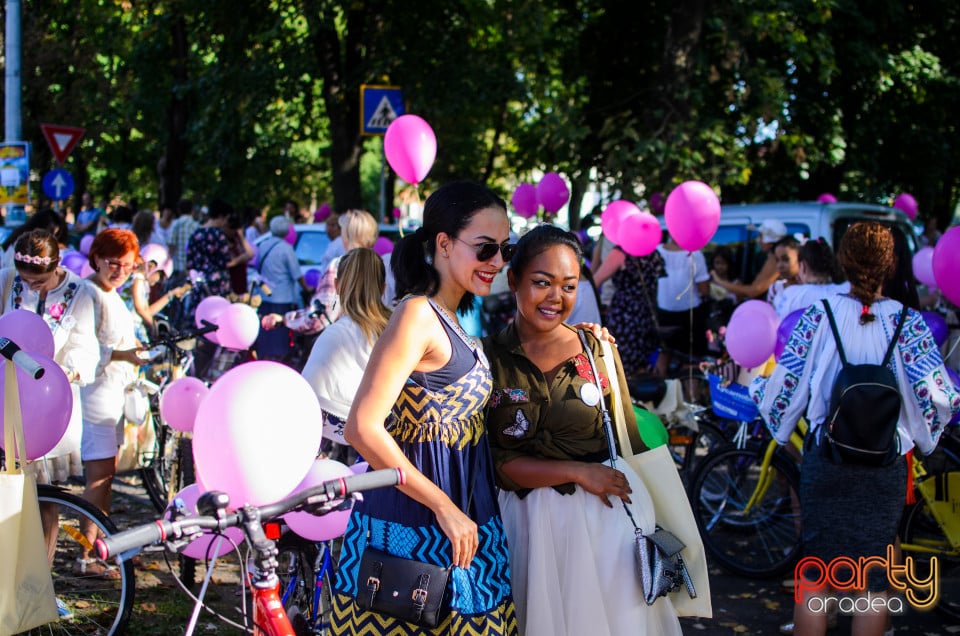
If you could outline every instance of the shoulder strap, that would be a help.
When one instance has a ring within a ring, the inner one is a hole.
[[[847,362],[838,330],[831,308],[827,300],[823,298],[823,304],[835,341],[840,359],[843,366],[847,366]]]
[[[264,253],[262,257],[257,259],[257,266],[256,268],[258,273],[262,273],[262,267],[267,257],[274,248],[278,245],[280,240],[284,239],[279,239],[271,245],[268,250]]]
[[[900,314],[900,318],[881,364],[884,366],[888,365],[892,357],[893,352],[896,346],[907,316],[908,307],[904,305]]]

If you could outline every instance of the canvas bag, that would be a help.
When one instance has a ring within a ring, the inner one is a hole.
[[[0,636],[9,636],[59,619],[40,517],[35,480],[16,466],[14,448],[24,448],[24,436],[16,374],[13,363],[7,360],[4,381],[4,445],[7,466],[0,474],[0,569]]]
[[[676,466],[666,444],[636,455],[633,449],[641,446],[639,431],[627,429],[619,387],[612,349],[608,341],[601,339],[603,358],[613,395],[614,407],[612,411],[616,436],[624,459],[642,479],[653,501],[657,524],[669,530],[684,544],[684,560],[697,592],[696,598],[690,598],[685,589],[668,594],[678,616],[712,617],[712,604],[705,552],[692,510]]]

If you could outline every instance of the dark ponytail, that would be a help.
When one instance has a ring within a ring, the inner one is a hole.
[[[433,295],[439,288],[441,282],[439,273],[434,264],[437,235],[442,232],[454,238],[468,225],[476,211],[488,208],[498,208],[506,212],[506,202],[489,188],[479,183],[467,181],[457,181],[445,184],[428,197],[424,205],[423,226],[414,233],[403,238],[396,244],[391,259],[391,268],[395,280],[396,298],[400,299],[408,294]],[[468,292],[462,298],[456,310],[466,312],[472,307],[474,296]]]

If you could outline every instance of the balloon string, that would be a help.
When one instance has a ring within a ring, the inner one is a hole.
[[[694,260],[692,257],[692,253],[688,252],[690,267],[690,273],[688,282],[686,287],[676,295],[675,300],[679,301],[690,290],[691,300],[691,308],[692,306],[692,289],[694,284],[695,264]]]

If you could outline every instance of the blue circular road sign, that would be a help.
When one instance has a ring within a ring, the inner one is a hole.
[[[42,180],[42,189],[45,195],[52,200],[59,201],[67,199],[74,192],[75,184],[74,180],[71,174],[65,170],[61,169],[54,169],[47,173]]]

